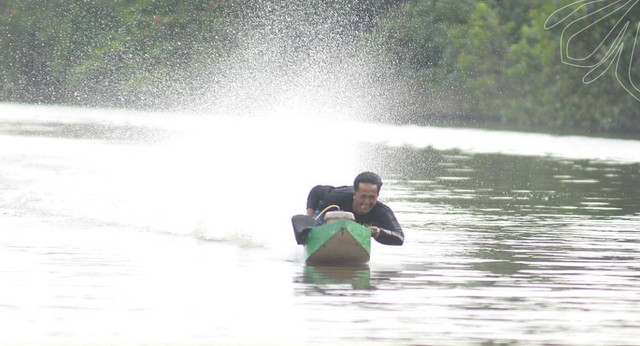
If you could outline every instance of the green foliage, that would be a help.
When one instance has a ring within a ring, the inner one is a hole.
[[[503,29],[499,22],[499,18],[495,11],[485,2],[479,1],[475,6],[467,23],[454,28],[452,38],[458,50],[457,61],[457,66],[465,80],[462,87],[466,96],[463,104],[465,113],[477,113],[487,115],[497,115],[500,110],[500,103],[504,101],[503,95],[506,91],[506,86],[504,80],[503,68],[505,65],[508,46]]]
[[[554,2],[548,1],[539,9],[530,10],[529,20],[521,29],[521,39],[510,48],[511,59],[514,63],[505,71],[514,84],[519,82],[522,93],[520,98],[512,100],[508,108],[503,112],[510,122],[525,127],[535,126],[559,130],[576,130],[592,133],[611,132],[637,132],[640,128],[640,108],[637,101],[620,86],[615,75],[615,69],[611,68],[599,79],[589,84],[582,83],[583,78],[588,69],[582,69],[562,64],[560,57],[560,42],[559,33],[561,29],[544,31],[544,23],[548,17],[559,5]],[[586,56],[594,48],[588,48],[600,43],[610,28],[596,26],[588,40],[578,41],[578,45],[571,47],[574,56]],[[602,51],[609,48],[605,45],[594,55],[599,58]]]
[[[431,68],[447,68],[451,65],[447,60],[451,55],[451,42],[449,38],[452,26],[466,22],[468,14],[472,1],[468,0],[451,2],[432,0],[423,0],[421,1],[409,1],[401,5],[382,26],[381,32],[383,41],[399,63],[406,67],[418,69]]]
[[[459,96],[454,99],[453,113],[463,113],[477,125],[499,123],[503,126],[522,129],[543,129],[556,132],[578,131],[591,133],[640,131],[640,104],[619,83],[629,69],[630,53],[640,16],[637,6],[624,18],[632,23],[625,38],[626,55],[620,60],[617,78],[614,68],[610,68],[598,80],[588,84],[583,83],[583,78],[589,70],[563,64],[560,58],[560,39],[561,27],[545,31],[545,22],[554,11],[574,2],[570,0],[524,0],[516,1],[496,0],[451,2],[443,0],[414,0],[403,2],[395,13],[387,17],[380,36],[388,38],[386,44],[407,72],[423,80],[427,92],[436,88],[453,88]],[[573,42],[572,55],[585,56],[595,49],[594,60],[599,61],[610,48],[613,40],[605,40],[617,17],[612,17],[596,25]],[[630,73],[638,84],[640,73],[640,46]],[[594,6],[605,7],[608,3],[592,3],[579,9],[577,16],[594,11]],[[627,78],[625,87],[632,91],[634,86]],[[450,11],[452,6],[459,7],[443,16],[442,10]],[[600,65],[600,72],[607,65]],[[598,46],[604,40],[605,44]]]
[[[27,102],[45,102],[127,106],[133,104],[145,106],[144,99],[159,93],[166,78],[159,77],[172,73],[189,64],[196,45],[204,38],[212,38],[212,32],[219,28],[217,21],[220,7],[216,1],[163,1],[140,0],[136,1],[78,0],[57,0],[45,1],[28,0],[7,2],[2,5],[0,16],[3,58],[0,64],[0,75],[3,79],[0,99]],[[217,31],[217,37],[225,38],[225,31]]]

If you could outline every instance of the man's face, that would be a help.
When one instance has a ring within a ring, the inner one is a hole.
[[[366,183],[359,183],[358,188],[354,193],[353,210],[355,214],[366,214],[370,212],[377,202],[378,194],[378,190],[376,184]]]

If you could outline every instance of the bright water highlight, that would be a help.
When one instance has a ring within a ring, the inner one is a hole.
[[[640,324],[640,141],[556,136],[477,130],[382,125],[305,119],[284,110],[259,117],[234,118],[11,105],[0,105],[0,276],[5,287],[0,293],[1,342],[9,344],[478,344],[582,344],[637,345]],[[303,212],[306,194],[314,184],[347,184],[363,169],[378,171],[385,182],[380,199],[392,207],[406,232],[404,247],[372,246],[372,261],[368,267],[330,268],[305,266],[291,230],[290,215]]]

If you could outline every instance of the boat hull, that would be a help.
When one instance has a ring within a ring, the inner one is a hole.
[[[354,222],[346,220],[342,220],[311,228],[305,243],[305,248],[306,262],[314,264],[350,264],[367,263],[370,258],[371,234],[371,229]]]

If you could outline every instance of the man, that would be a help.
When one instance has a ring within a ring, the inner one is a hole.
[[[354,213],[356,222],[365,225],[371,229],[372,237],[380,243],[390,245],[402,245],[404,241],[404,234],[392,210],[384,204],[378,201],[379,194],[382,182],[377,174],[370,172],[363,172],[355,178],[353,186],[336,187],[321,185],[316,186],[310,191],[307,201],[307,216],[316,216],[326,207],[332,205],[338,205],[341,210]]]

